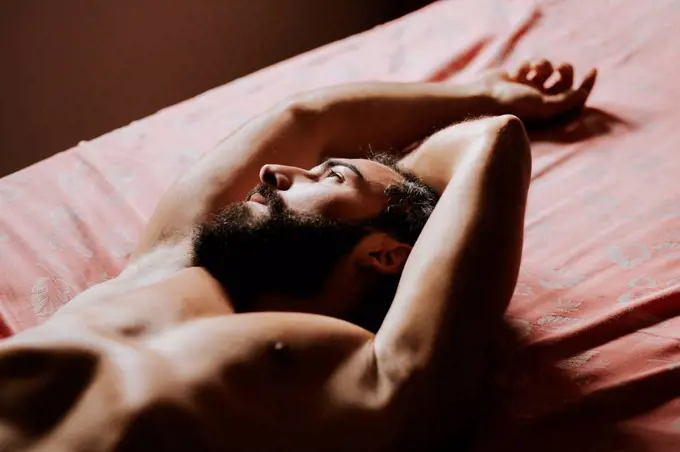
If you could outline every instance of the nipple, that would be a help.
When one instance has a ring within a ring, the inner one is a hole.
[[[290,351],[289,347],[285,342],[281,341],[275,341],[271,346],[271,353],[278,364],[287,365],[290,361]]]

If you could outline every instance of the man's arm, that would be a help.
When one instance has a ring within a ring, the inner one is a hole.
[[[524,63],[511,75],[503,71],[495,71],[482,76],[476,81],[464,84],[424,83],[374,83],[346,85],[318,90],[292,98],[249,122],[220,143],[200,161],[166,193],[153,216],[136,254],[142,254],[161,242],[183,239],[211,213],[228,203],[242,200],[250,189],[258,183],[259,170],[264,164],[273,163],[308,168],[315,166],[325,156],[360,158],[372,150],[393,150],[398,152],[404,147],[429,135],[442,127],[470,117],[511,113],[526,121],[545,121],[583,106],[594,81],[592,72],[578,89],[572,89],[573,71],[570,65],[561,65],[555,70],[546,60],[534,64]],[[555,83],[545,81],[554,74]]]
[[[314,91],[289,99],[248,122],[217,145],[176,182],[164,196],[151,219],[136,255],[142,254],[160,242],[183,238],[209,214],[232,202],[243,200],[249,190],[259,183],[259,171],[263,165],[272,163],[307,168],[315,166],[326,156],[350,158],[363,158],[372,150],[398,150],[432,133],[438,128],[463,119],[468,115],[492,114],[496,109],[492,98],[479,83],[462,84],[408,83],[368,83],[342,86]]]
[[[520,263],[525,205],[530,179],[530,152],[523,125],[516,117],[502,116],[460,124],[439,132],[425,142],[408,164],[417,171],[427,169],[424,179],[437,185],[448,179],[441,198],[408,258],[393,305],[373,343],[379,377],[391,391],[429,400],[439,407],[449,407],[449,422],[467,408],[465,401],[475,396],[476,384],[482,375],[490,336],[501,320],[514,289]],[[439,156],[437,168],[426,166],[428,156]]]

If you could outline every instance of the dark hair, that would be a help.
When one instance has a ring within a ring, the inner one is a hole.
[[[388,233],[398,240],[409,245],[414,245],[436,205],[440,196],[437,192],[427,185],[416,175],[398,164],[398,157],[388,154],[380,154],[370,155],[369,159],[389,167],[401,175],[405,179],[401,183],[388,186],[385,192],[389,200],[385,209],[376,217],[370,221],[370,227]],[[381,276],[371,288],[365,294],[361,309],[351,320],[369,331],[377,332],[394,298],[401,274],[393,275]]]
[[[389,167],[398,173],[404,178],[403,182],[388,186],[385,192],[389,199],[387,207],[371,222],[376,229],[386,232],[402,242],[410,245],[414,245],[439,199],[439,194],[426,184],[412,172],[398,165],[398,157],[388,154],[376,154],[371,156],[370,160],[375,161]]]

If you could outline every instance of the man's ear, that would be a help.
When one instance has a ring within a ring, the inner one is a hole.
[[[380,273],[387,274],[393,274],[401,272],[406,262],[412,248],[410,245],[401,242],[385,233],[376,232],[372,232],[362,239],[355,248],[355,255],[357,264],[362,267],[368,267]]]

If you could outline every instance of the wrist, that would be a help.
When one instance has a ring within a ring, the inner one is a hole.
[[[483,79],[468,83],[467,87],[473,108],[471,108],[470,117],[491,116],[495,116],[508,113],[507,109],[504,108],[500,98],[493,84]]]

